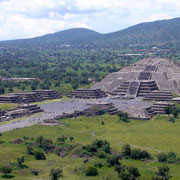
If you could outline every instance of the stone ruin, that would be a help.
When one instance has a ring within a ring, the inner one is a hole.
[[[43,100],[47,100],[56,99],[62,98],[62,96],[55,91],[53,90],[35,90],[32,92],[36,92]]]
[[[8,94],[6,95],[1,95],[0,98],[0,103],[10,103],[8,104],[14,103],[18,104],[22,103],[22,98],[21,100],[20,96],[12,94]]]
[[[75,118],[81,116],[96,116],[101,115],[106,113],[110,115],[114,115],[117,114],[118,110],[116,107],[114,107],[113,103],[103,102],[89,102],[86,104],[90,106],[90,107],[85,109],[82,111],[74,111],[74,112],[70,114],[64,113],[61,115],[59,115],[50,119],[47,119],[43,121],[43,123],[48,124],[55,124],[62,123],[57,120],[59,120],[67,118]]]
[[[18,104],[27,103],[39,102],[45,100],[49,100],[62,98],[63,97],[56,92],[52,90],[35,90],[32,92],[26,92],[16,93],[12,93],[5,95],[1,95],[0,98],[0,103],[14,103]]]
[[[80,88],[72,92],[69,96],[71,98],[87,99],[95,99],[102,98],[106,97],[106,95],[102,90],[98,89],[90,89]]]
[[[161,100],[168,96],[170,97],[169,93],[180,94],[180,64],[171,60],[163,58],[146,58],[131,65],[123,68],[117,72],[107,75],[101,82],[97,82],[91,89],[96,89],[98,88],[113,95],[125,96],[136,97],[140,96],[141,97],[147,97],[144,99],[149,100],[156,99],[155,97],[159,95],[158,93],[161,93]]]
[[[36,105],[24,104],[19,106],[15,109],[5,111],[1,111],[0,109],[0,119],[1,123],[3,121],[7,121],[11,120],[25,116],[27,116],[37,113],[43,112],[43,110],[38,106]]]
[[[169,105],[174,106],[174,104],[173,103],[165,102],[158,102],[154,103],[151,107],[146,108],[149,114],[151,114],[153,116],[154,115],[161,114],[165,114],[165,107],[167,107]]]

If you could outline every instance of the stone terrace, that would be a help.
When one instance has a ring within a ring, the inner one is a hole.
[[[102,98],[106,97],[105,93],[99,89],[95,89],[91,90],[93,89],[87,89],[82,88],[78,89],[73,92],[68,96],[73,98],[88,99],[95,99]]]

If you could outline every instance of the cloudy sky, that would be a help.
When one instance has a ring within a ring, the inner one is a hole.
[[[180,0],[0,0],[0,40],[5,40],[12,39],[33,37],[55,32],[70,28],[79,27],[89,28],[97,31],[103,33],[111,32],[119,30],[142,22],[146,22],[163,19],[168,19],[176,17],[180,17]]]

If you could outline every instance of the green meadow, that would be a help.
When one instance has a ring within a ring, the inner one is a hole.
[[[136,166],[140,171],[140,180],[150,180],[157,170],[157,167],[164,165],[161,163],[157,162],[156,155],[160,152],[167,152],[172,151],[176,153],[179,158],[180,156],[180,145],[179,141],[180,137],[180,119],[176,119],[176,123],[170,123],[167,116],[163,115],[155,117],[148,121],[134,120],[130,120],[130,122],[124,122],[119,120],[117,116],[102,115],[104,116],[88,117],[84,117],[62,120],[65,124],[58,126],[52,126],[34,125],[34,126],[3,133],[0,140],[3,141],[0,145],[0,166],[5,165],[10,162],[15,162],[20,157],[25,156],[25,164],[29,168],[15,170],[11,173],[14,177],[11,179],[19,180],[38,179],[36,180],[45,179],[50,179],[49,174],[51,168],[63,168],[63,177],[59,179],[76,180],[81,180],[88,179],[92,180],[109,179],[114,180],[119,179],[113,167],[105,167],[106,161],[105,159],[93,158],[92,157],[88,163],[84,163],[84,158],[79,158],[77,153],[81,148],[81,146],[92,142],[93,140],[98,139],[108,140],[110,143],[112,148],[112,152],[120,152],[123,145],[127,143],[131,145],[132,148],[139,148],[147,151],[151,153],[154,159],[155,160],[141,161],[129,159],[123,159],[121,164]],[[23,139],[24,136],[36,138],[36,137],[41,135],[48,139],[52,139],[55,143],[57,138],[63,135],[67,137],[73,136],[76,142],[72,142],[73,149],[64,156],[60,157],[53,153],[46,154],[46,160],[35,160],[34,156],[28,155],[26,152],[26,140],[21,144],[14,144],[10,142],[19,139]],[[99,174],[94,177],[85,176],[84,169],[89,165],[93,165],[100,162],[105,165],[98,169]],[[170,168],[170,173],[173,177],[170,179],[175,180],[180,180],[180,164],[167,164]],[[31,169],[36,169],[40,170],[39,176],[35,176],[31,174]],[[101,124],[103,120],[104,125]],[[1,174],[0,178],[2,178]]]

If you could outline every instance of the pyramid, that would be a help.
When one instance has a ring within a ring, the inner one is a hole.
[[[97,82],[92,88],[93,89],[100,89],[104,91],[115,95],[117,94],[126,96],[129,94],[133,96],[141,96],[145,97],[145,96],[153,91],[172,92],[170,93],[180,94],[180,64],[177,62],[164,58],[159,58],[155,57],[157,58],[146,58],[135,63],[129,66],[123,68],[118,71],[119,72],[112,73],[106,76],[101,82]]]

